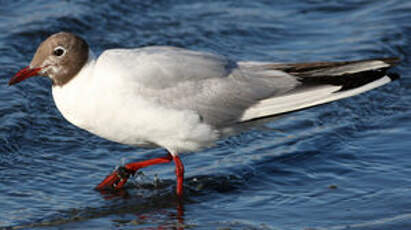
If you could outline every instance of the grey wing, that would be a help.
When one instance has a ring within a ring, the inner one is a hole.
[[[247,109],[264,99],[276,95],[280,95],[295,88],[298,83],[296,79],[285,75],[274,75],[268,78],[238,70],[234,70],[231,74],[223,78],[212,78],[195,81],[188,81],[175,86],[156,91],[154,96],[152,92],[150,97],[158,103],[166,107],[182,110],[192,110],[199,114],[205,122],[218,128],[222,128],[237,123]]]
[[[140,63],[148,63],[143,68],[136,72],[141,73],[137,81],[145,87],[140,87],[139,94],[164,107],[182,110],[191,110],[199,114],[204,122],[218,128],[228,126],[239,121],[243,114],[247,109],[261,100],[270,97],[283,94],[293,89],[300,84],[296,78],[284,72],[265,68],[255,69],[229,61],[223,57],[207,53],[191,51],[179,48],[163,47],[153,47],[140,49],[145,52],[145,57],[140,59]]]
[[[139,77],[132,79],[145,87],[140,88],[140,94],[165,107],[196,112],[206,123],[218,128],[225,128],[236,124],[274,116],[330,102],[361,93],[383,85],[391,81],[394,77],[386,73],[387,69],[398,62],[395,58],[356,61],[346,62],[328,62],[284,64],[250,62],[234,63],[220,56],[177,48],[163,47],[152,47],[138,50],[143,55],[134,71],[139,73]]]
[[[154,46],[135,49],[114,49],[106,51],[98,58],[97,64],[99,68],[104,69],[110,65],[109,71],[118,77],[120,77],[132,84],[137,84],[148,89],[162,89],[171,88],[183,82],[190,81],[198,81],[210,78],[221,78],[227,76],[231,70],[232,63],[223,57],[208,53],[193,51],[181,48],[162,46]]]
[[[169,103],[169,106],[180,109],[191,109],[203,117],[204,121],[218,128],[223,128],[258,119],[275,116],[327,103],[359,94],[386,84],[395,79],[397,75],[388,73],[387,70],[398,62],[394,57],[393,58],[379,59],[344,62],[326,62],[290,64],[239,63],[229,71],[226,76],[215,78],[211,77],[200,81],[189,81],[178,86],[167,89],[168,98],[163,98],[163,104]]]

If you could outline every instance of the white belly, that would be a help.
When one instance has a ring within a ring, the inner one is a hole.
[[[137,92],[138,85],[134,84],[130,78],[122,76],[120,72],[116,72],[104,65],[96,69],[94,59],[89,59],[87,65],[70,81],[62,86],[53,86],[52,90],[54,100],[58,109],[67,120],[77,126],[99,136],[112,141],[128,145],[149,147],[161,146],[175,153],[195,151],[212,144],[216,141],[219,135],[218,131],[202,122],[199,115],[189,110],[178,110],[162,107],[145,98],[141,98]]]
[[[212,145],[217,139],[219,135],[217,131],[210,126],[202,122],[199,115],[191,111],[185,110],[186,111],[165,108],[144,100],[135,95],[132,90],[127,90],[127,86],[115,85],[110,85],[110,87],[105,87],[101,84],[95,87],[86,87],[82,86],[74,87],[76,84],[69,83],[62,87],[53,87],[53,96],[58,109],[67,120],[77,126],[101,137],[116,142],[129,145],[147,147],[154,147],[158,146],[163,147],[174,153],[197,151],[203,147]]]

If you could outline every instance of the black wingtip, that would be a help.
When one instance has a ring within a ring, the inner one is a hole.
[[[400,75],[396,73],[387,73],[387,75],[391,80],[392,81],[398,80],[400,77]]]
[[[385,58],[379,59],[382,61],[390,65],[390,66],[394,66],[399,64],[401,61],[402,60],[398,57],[388,57],[390,58]],[[377,58],[376,60],[378,60]]]
[[[402,60],[398,57],[391,57],[387,58],[384,58],[380,60],[390,65],[390,67],[398,65],[401,61]],[[390,72],[386,72],[386,74],[391,80],[392,81],[398,80],[400,77],[400,75],[396,73]]]

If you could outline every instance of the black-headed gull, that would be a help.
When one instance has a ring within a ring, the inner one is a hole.
[[[125,184],[129,176],[141,168],[146,166],[174,161],[176,166],[177,186],[176,192],[180,197],[183,193],[183,180],[184,168],[178,153],[193,152],[212,145],[219,139],[250,126],[253,121],[276,116],[326,103],[358,94],[386,84],[395,78],[396,74],[387,74],[387,69],[398,62],[398,58],[390,58],[342,62],[325,62],[290,64],[254,62],[235,62],[218,55],[173,47],[157,46],[133,49],[113,49],[104,51],[98,58],[94,57],[85,40],[71,33],[61,32],[51,36],[41,43],[28,67],[21,70],[9,81],[9,86],[36,75],[49,77],[53,81],[52,91],[53,97],[58,109],[67,120],[79,127],[104,138],[127,145],[149,147],[162,147],[168,151],[168,156],[129,164],[117,169],[95,188],[100,189],[119,189]]]

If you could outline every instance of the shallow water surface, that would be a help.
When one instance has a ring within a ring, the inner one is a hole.
[[[0,92],[0,229],[147,229],[151,228],[204,229],[409,229],[411,225],[411,125],[410,121],[411,89],[410,74],[411,2],[404,0],[381,1],[367,0],[327,1],[319,0],[289,1],[244,0],[190,1],[175,0],[145,1],[85,1],[81,0],[59,1],[0,1],[0,67],[1,71]],[[216,146],[197,153],[183,155],[182,159],[186,167],[185,198],[179,203],[174,194],[175,178],[173,164],[154,166],[143,170],[119,194],[103,194],[92,190],[116,165],[163,155],[165,150],[157,149],[148,150],[116,144],[92,135],[69,124],[58,112],[51,97],[50,82],[44,78],[33,78],[12,88],[7,86],[8,79],[21,68],[28,64],[39,43],[49,35],[59,31],[71,31],[84,37],[97,55],[107,48],[169,45],[219,53],[235,60],[249,60],[282,62],[342,60],[397,56],[403,61],[393,70],[403,76],[400,80],[370,92],[334,103],[291,114],[281,119],[267,124],[268,129],[248,131],[218,142]]]

